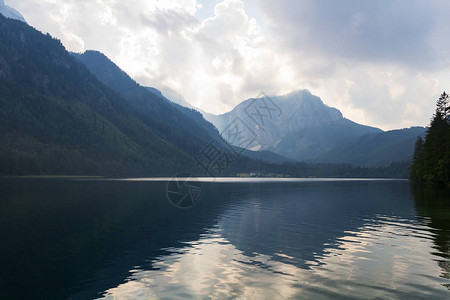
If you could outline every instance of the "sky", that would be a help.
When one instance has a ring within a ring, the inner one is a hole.
[[[190,104],[212,113],[225,113],[242,101],[264,92],[269,95],[280,95],[306,88],[322,99],[325,104],[338,108],[345,117],[360,123],[378,127],[384,130],[428,125],[439,95],[445,90],[449,91],[450,75],[450,25],[447,14],[450,10],[450,1],[392,0],[294,0],[127,0],[5,0],[6,4],[18,10],[32,26],[61,40],[69,51],[80,52],[91,49],[103,52],[121,68],[142,85],[159,88],[168,87],[180,93]]]

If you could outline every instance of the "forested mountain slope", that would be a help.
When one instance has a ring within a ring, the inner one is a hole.
[[[171,137],[180,145],[185,146],[183,150],[160,136],[161,129],[151,120],[142,116],[141,112],[128,101],[99,81],[86,67],[67,52],[59,41],[32,28],[24,23],[0,16],[0,174],[9,175],[32,174],[54,174],[129,175],[172,174],[176,168],[189,168],[192,164],[192,159],[186,153],[202,147],[183,140],[178,142],[176,133]]]

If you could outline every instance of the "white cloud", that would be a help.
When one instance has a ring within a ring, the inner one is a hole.
[[[204,0],[132,0],[128,1],[108,0],[41,0],[10,0],[7,4],[19,10],[34,27],[58,37],[69,50],[79,52],[89,49],[96,49],[106,54],[141,84],[159,87],[168,86],[178,91],[191,103],[211,112],[224,112],[246,98],[256,96],[261,91],[271,94],[280,94],[305,88],[322,97],[325,103],[338,108],[350,119],[385,129],[427,124],[434,107],[434,102],[449,80],[450,50],[448,39],[450,28],[445,15],[450,5],[439,0],[405,2],[397,0],[366,1],[348,0],[342,2],[319,0],[280,1],[256,0],[231,0],[215,1],[214,14],[199,21],[196,16],[205,14],[201,10],[212,5]]]

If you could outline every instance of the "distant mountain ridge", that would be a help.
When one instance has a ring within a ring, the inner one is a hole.
[[[427,128],[422,127],[413,127],[409,128],[401,129],[377,133],[367,134],[359,137],[354,140],[328,152],[322,154],[312,161],[326,163],[351,163],[358,166],[373,167],[386,166],[393,162],[409,162],[412,157],[416,140],[420,136],[424,138]]]
[[[201,110],[195,107],[185,100],[183,96],[174,90],[170,88],[166,87],[164,87],[159,90],[157,90],[169,100],[181,106],[186,107],[192,109],[196,109],[196,110],[201,112]]]
[[[11,7],[6,5],[5,4],[4,0],[0,0],[0,14],[1,14],[7,18],[9,18],[21,21],[25,23],[26,23],[25,19],[18,11]]]

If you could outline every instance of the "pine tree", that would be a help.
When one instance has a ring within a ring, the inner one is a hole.
[[[449,105],[450,99],[450,95],[445,92],[443,92],[437,102],[436,115],[439,114],[439,117],[444,120],[448,121],[449,119],[450,109]]]
[[[410,179],[415,181],[443,185],[450,185],[450,95],[443,91],[436,104],[436,110],[433,116],[424,143],[421,138],[417,140],[412,165],[410,171]]]

